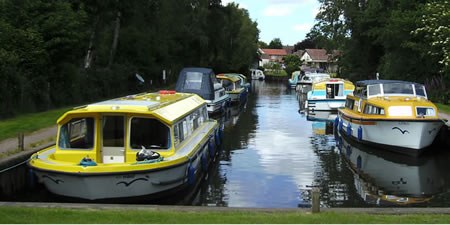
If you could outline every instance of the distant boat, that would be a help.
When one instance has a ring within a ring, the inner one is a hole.
[[[264,75],[263,71],[256,69],[250,69],[251,74],[251,78],[254,80],[263,80],[265,79],[265,75]]]
[[[239,78],[241,82],[240,84],[241,86],[246,88],[248,93],[250,93],[251,88],[251,84],[248,82],[247,81],[247,77],[245,75],[237,73],[220,73],[222,74],[217,74],[217,76],[222,76],[235,77]]]
[[[71,110],[58,119],[58,132],[56,145],[33,154],[28,164],[33,171],[50,192],[59,195],[91,200],[103,199],[150,198],[158,198],[160,194],[177,190],[195,183],[202,173],[206,172],[210,164],[216,157],[221,140],[223,129],[217,121],[209,119],[205,101],[197,95],[172,91],[161,91],[157,93],[144,93],[92,104]]]
[[[228,76],[221,74],[216,76],[218,80],[222,85],[225,89],[227,94],[230,96],[232,104],[233,103],[237,103],[242,102],[246,99],[248,92],[246,87],[245,86],[241,86],[241,79],[235,76]]]
[[[297,83],[296,90],[300,92],[301,93],[305,94],[309,91],[310,91],[312,87],[312,83],[315,82],[325,79],[329,79],[330,77],[330,75],[325,73],[306,73],[305,75],[301,77],[301,78]]]
[[[300,71],[294,71],[292,74],[291,78],[288,80],[288,84],[291,88],[295,88],[297,85],[297,84],[300,79],[301,73]]]
[[[207,105],[208,112],[211,114],[223,111],[228,106],[231,101],[230,96],[226,92],[222,85],[219,83],[213,70],[209,68],[198,68],[192,67],[190,68],[184,68],[179,74],[176,86],[176,91],[179,92],[190,93],[194,93],[200,96],[206,101]]]
[[[438,117],[438,111],[436,107],[432,102],[428,100],[426,90],[424,85],[412,82],[389,80],[366,80],[356,82],[356,89],[353,96],[348,94],[344,108],[338,110],[338,118],[336,122],[340,131],[359,142],[382,147],[389,150],[398,152],[413,156],[418,156],[427,147],[431,145],[443,124],[443,123]]]
[[[312,83],[312,90],[307,93],[307,97],[306,106],[309,111],[326,111],[333,110],[335,111],[339,108],[343,108],[345,104],[346,98],[348,94],[352,94],[355,88],[352,82],[343,79],[337,78],[329,78]]]

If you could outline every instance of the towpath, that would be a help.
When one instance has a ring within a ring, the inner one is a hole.
[[[24,144],[25,148],[28,148],[33,144],[48,140],[53,137],[56,137],[57,131],[57,127],[56,125],[51,127],[42,129],[25,135],[24,138]],[[15,138],[11,138],[0,141],[0,155],[18,149],[18,137],[13,137]],[[47,143],[43,143],[41,144],[45,144]]]

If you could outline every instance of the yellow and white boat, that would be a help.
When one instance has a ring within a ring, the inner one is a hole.
[[[352,94],[355,88],[352,82],[343,79],[337,78],[329,78],[312,83],[312,90],[307,93],[307,97],[306,106],[309,111],[328,111],[333,110],[335,111],[339,108],[344,108],[346,98],[348,94]]]
[[[338,110],[338,117],[334,123],[338,126],[338,130],[343,132],[348,136],[360,142],[384,147],[390,150],[414,156],[418,156],[427,146],[431,145],[439,131],[443,123],[438,117],[438,111],[435,105],[427,99],[427,94],[424,86],[421,84],[410,82],[390,80],[365,80],[367,81],[357,81],[355,95],[348,95],[344,108]]]
[[[218,80],[222,85],[225,89],[226,94],[230,95],[231,101],[232,103],[236,103],[243,102],[245,99],[247,95],[247,88],[243,86],[241,86],[241,79],[237,77],[233,76],[227,76],[223,74],[220,74],[216,76]]]
[[[76,108],[66,113],[57,121],[58,131],[56,145],[34,154],[28,164],[37,176],[50,192],[60,195],[91,200],[100,199],[116,199],[132,197],[151,196],[164,192],[184,187],[194,183],[197,177],[207,170],[209,165],[217,154],[221,139],[223,130],[216,121],[209,119],[205,101],[196,94],[178,93],[171,91],[161,91],[157,93],[146,93],[105,101]]]

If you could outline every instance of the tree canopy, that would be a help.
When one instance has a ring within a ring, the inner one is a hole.
[[[81,0],[70,1],[64,0],[2,0],[0,4],[0,110],[0,118],[10,116],[16,113],[38,111],[69,104],[74,105],[148,90],[159,86],[164,82],[175,82],[179,72],[183,67],[192,66],[209,67],[218,72],[234,72],[247,73],[249,68],[258,58],[257,52],[259,35],[257,24],[249,18],[248,11],[233,3],[223,7],[220,0],[151,0],[119,1]],[[144,86],[139,86],[135,74],[141,75],[145,80]],[[166,73],[166,81],[162,79],[163,69]]]
[[[449,59],[450,45],[450,5],[449,1],[425,0],[373,0],[369,1],[349,0],[319,0],[321,6],[316,18],[317,22],[307,36],[316,42],[319,48],[324,48],[330,51],[335,49],[343,51],[339,58],[340,70],[340,76],[349,78],[353,80],[372,79],[379,73],[381,79],[392,79],[414,81],[426,84],[430,95],[437,100],[447,103],[450,96],[450,91],[445,88],[450,86],[450,63]]]
[[[271,41],[268,46],[269,49],[282,49],[283,47],[283,46],[282,42],[280,38],[275,38],[272,40]]]

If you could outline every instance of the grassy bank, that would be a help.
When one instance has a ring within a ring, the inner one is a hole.
[[[439,103],[435,103],[435,105],[439,108],[437,109],[441,112],[447,113],[445,114],[450,114],[450,105],[446,105]]]
[[[82,224],[86,223],[93,224],[107,223],[112,224],[117,224],[132,223],[139,224],[143,223],[148,224],[180,224],[191,223],[200,224],[204,223],[213,224],[233,224],[246,223],[271,224],[278,223],[282,224],[323,223],[331,223],[344,224],[348,223],[357,224],[367,224],[371,223],[380,224],[385,224],[392,223],[399,224],[450,223],[450,215],[428,214],[390,215],[325,212],[318,214],[311,214],[302,212],[294,213],[280,213],[242,212],[238,211],[234,212],[184,212],[162,211],[126,210],[72,209],[46,208],[0,207],[0,223],[19,223],[23,224],[30,223],[62,224],[63,223]]]
[[[15,137],[21,132],[26,133],[31,133],[31,132],[56,125],[56,122],[59,117],[69,110],[73,108],[71,105],[70,107],[66,107],[62,108],[39,113],[27,114],[21,115],[17,117],[11,119],[0,121],[0,141],[8,138]]]
[[[41,129],[50,127],[56,125],[57,119],[65,113],[73,108],[73,106],[68,106],[61,108],[57,109],[38,113],[26,114],[20,115],[16,117],[9,119],[0,121],[0,141],[9,138],[13,137],[17,137],[19,133],[30,133]],[[169,84],[157,90],[161,90],[165,89],[170,90],[175,90],[175,84]],[[153,89],[148,92],[156,92],[157,89]]]
[[[282,70],[278,71],[266,71],[264,72],[266,76],[276,76],[281,77],[286,76],[288,75],[286,71]]]

